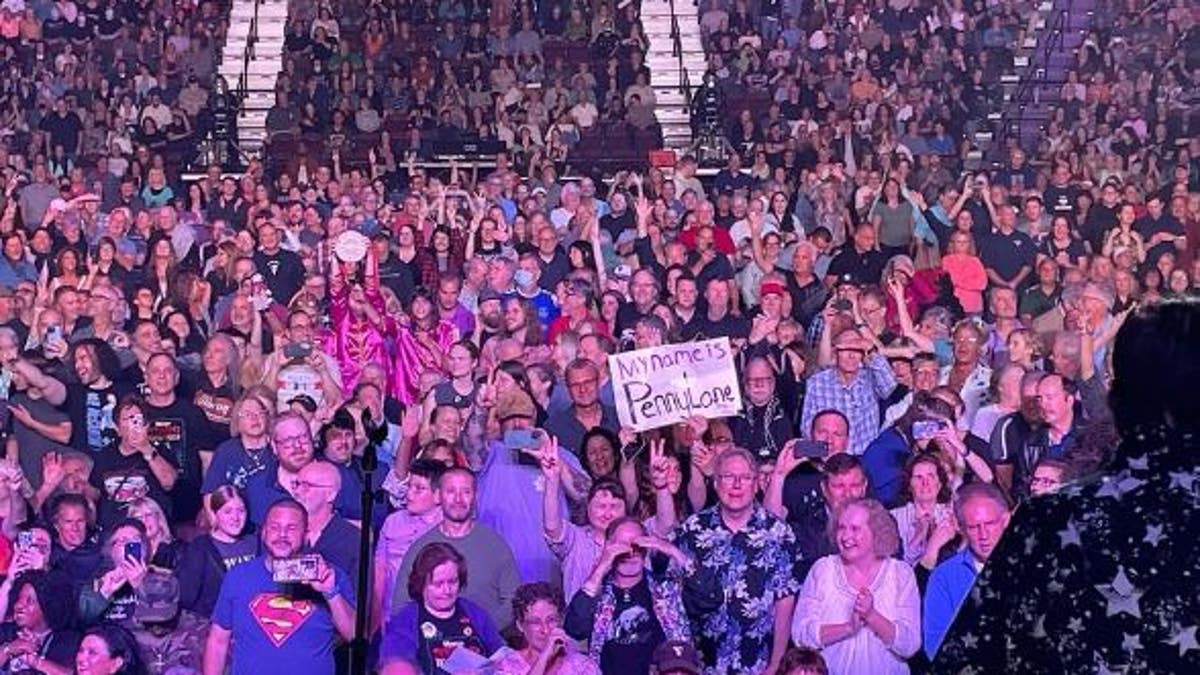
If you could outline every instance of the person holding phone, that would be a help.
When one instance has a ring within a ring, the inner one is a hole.
[[[599,665],[584,654],[575,651],[573,642],[563,629],[564,603],[562,593],[547,582],[536,582],[523,585],[517,589],[513,602],[515,624],[523,640],[525,646],[496,665],[496,672],[502,675],[600,675]]]
[[[102,620],[119,622],[132,618],[138,601],[138,595],[149,569],[145,554],[150,550],[150,543],[144,525],[139,521],[131,518],[116,523],[110,531],[102,549],[106,556],[91,583],[82,589],[79,601],[79,618],[86,625]]]
[[[495,530],[512,546],[522,579],[549,580],[560,575],[559,561],[548,546],[543,527],[543,499],[553,495],[562,513],[568,512],[569,504],[581,502],[586,495],[587,476],[575,456],[561,448],[556,437],[541,429],[535,429],[536,408],[529,394],[515,386],[500,396],[493,408],[494,416],[499,424],[498,436],[488,438],[480,460],[479,479],[479,507],[480,521]],[[540,457],[553,455],[558,462],[553,484],[548,484],[540,466]]]
[[[292,583],[276,582],[274,571],[279,563],[296,559],[304,546],[308,523],[304,506],[289,498],[284,498],[269,506],[260,533],[263,554],[231,569],[226,575],[213,612],[201,670],[204,675],[220,675],[228,670],[234,675],[248,675],[264,672],[263,664],[271,664],[270,672],[298,675],[324,675],[335,672],[334,648],[338,640],[348,641],[354,637],[356,590],[348,575],[316,556],[315,574],[310,580]],[[277,640],[280,633],[263,628],[269,623],[283,631],[285,639]]]

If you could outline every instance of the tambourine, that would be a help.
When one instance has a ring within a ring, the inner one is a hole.
[[[364,235],[357,231],[349,230],[338,235],[333,244],[334,255],[341,261],[351,263],[356,263],[365,259],[371,241]]]

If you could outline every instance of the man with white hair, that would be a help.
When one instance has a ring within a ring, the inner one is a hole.
[[[967,545],[935,568],[931,573],[924,598],[923,624],[925,652],[931,660],[935,657],[942,641],[959,607],[974,583],[976,577],[997,545],[1009,521],[1010,513],[1003,493],[995,484],[978,482],[963,485],[955,495],[954,509],[959,528],[964,534]]]
[[[787,648],[791,617],[799,584],[796,566],[799,562],[795,534],[783,520],[772,514],[757,501],[758,468],[753,456],[744,449],[732,448],[719,454],[713,462],[713,482],[719,503],[690,516],[678,529],[675,544],[699,565],[717,575],[727,590],[724,604],[717,610],[693,622],[695,642],[714,672],[775,672]]]

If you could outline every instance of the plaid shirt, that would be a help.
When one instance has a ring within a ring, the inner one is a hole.
[[[880,401],[886,399],[896,386],[895,378],[886,359],[877,354],[866,361],[849,386],[843,385],[835,367],[829,367],[813,375],[808,381],[801,422],[801,429],[806,435],[816,414],[827,409],[834,409],[844,414],[850,422],[850,430],[848,452],[860,456],[867,446],[878,434],[880,426]]]
[[[423,238],[418,233],[417,240],[418,253],[415,259],[420,275],[420,282],[423,287],[436,291],[438,280],[441,274],[438,268],[437,258],[432,249],[424,245]],[[459,228],[450,228],[450,245],[446,271],[457,273],[461,271],[464,260],[465,241]]]

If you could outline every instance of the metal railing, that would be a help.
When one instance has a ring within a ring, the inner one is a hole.
[[[675,6],[675,0],[668,0],[671,19],[670,23],[671,29],[670,35],[672,42],[672,55],[676,57],[679,70],[679,90],[683,94],[685,105],[690,107],[691,99],[691,87],[689,74],[684,62],[681,31],[679,25],[679,18]]]
[[[1021,77],[1001,117],[1000,123],[992,148],[1004,149],[1013,137],[1019,137],[1021,124],[1026,121],[1028,105],[1039,103],[1039,89],[1048,84],[1062,84],[1048,77],[1051,64],[1051,58],[1064,43],[1073,3],[1068,3],[1068,7],[1055,11],[1052,21],[1045,29],[1046,39],[1038,44],[1030,56],[1025,75]]]
[[[243,51],[242,64],[242,70],[235,90],[240,102],[244,100],[248,91],[249,71],[250,62],[255,58],[258,39],[259,8],[264,0],[254,0],[253,12],[247,34],[247,41]]]

